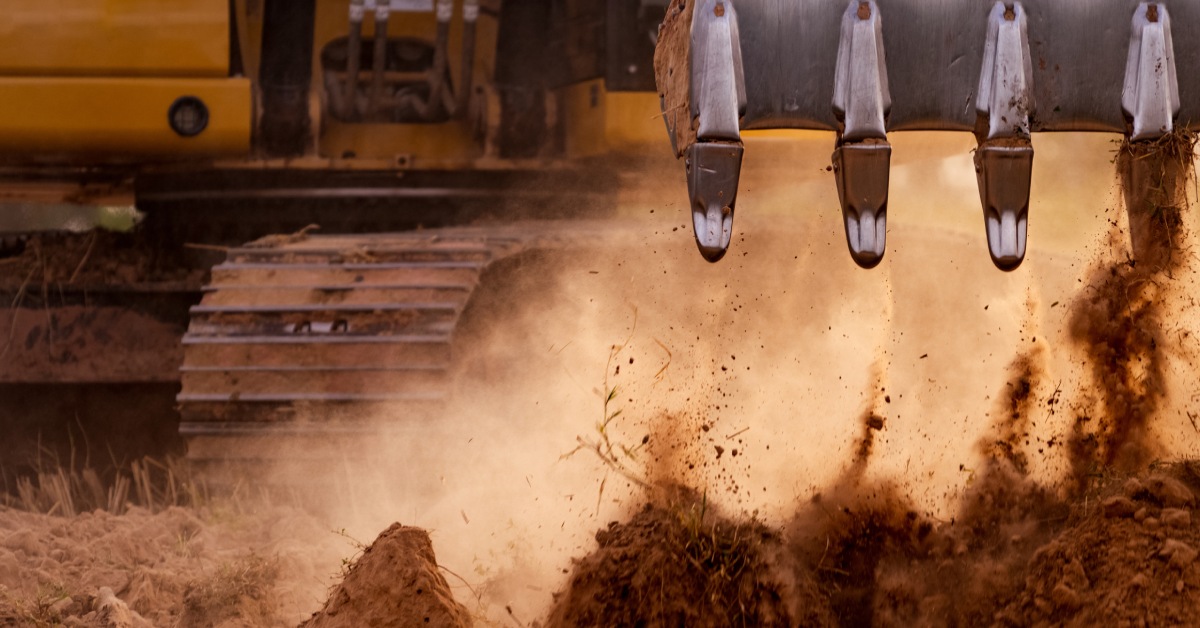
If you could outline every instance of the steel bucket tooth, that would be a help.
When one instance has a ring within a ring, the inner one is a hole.
[[[688,180],[698,244],[706,259],[718,259],[729,242],[743,130],[804,129],[837,133],[833,162],[848,246],[856,263],[867,268],[877,265],[885,252],[891,132],[915,131],[972,132],[977,139],[975,165],[990,257],[997,268],[1016,269],[1026,256],[1034,134],[1048,131],[1124,133],[1133,152],[1142,155],[1184,128],[1200,130],[1200,0],[670,0],[657,41],[655,72],[664,115],[676,157],[689,159]],[[1154,190],[1140,188],[1155,164],[1119,163],[1131,206],[1130,223],[1135,249],[1146,251],[1160,229],[1132,211],[1154,204]]]
[[[709,262],[718,262],[725,254],[731,241],[734,208],[740,175],[743,147],[736,143],[705,142],[693,144],[688,150],[687,162],[688,184],[696,243],[702,256]]]
[[[732,0],[696,0],[693,7],[690,26],[664,24],[660,40],[686,38],[687,98],[681,102],[679,93],[665,90],[660,100],[673,146],[685,161],[691,209],[696,243],[701,254],[708,262],[716,262],[724,256],[730,245],[734,211],[743,153],[740,131],[740,119],[745,110],[746,98],[737,17]],[[666,65],[681,64],[683,60],[678,53],[669,56]],[[685,106],[687,113],[686,120],[681,120],[674,112]],[[687,124],[694,135],[681,126]],[[656,58],[656,67],[662,60]]]
[[[833,154],[833,163],[838,193],[844,219],[848,247],[855,262],[861,267],[869,269],[878,265],[883,258],[886,241],[886,219],[890,165],[891,147],[885,140],[841,145]]]
[[[1128,122],[1127,134],[1132,141],[1153,140],[1172,133],[1175,119],[1180,109],[1180,98],[1169,16],[1165,5],[1152,2],[1141,2],[1133,15],[1131,27],[1131,36],[1122,93],[1122,109]]]
[[[1026,251],[1028,210],[1033,156],[1033,149],[1027,143],[1012,145],[983,145],[977,149],[975,157],[976,169],[985,222],[989,252],[993,263],[1001,270],[1012,271],[1022,263]]]

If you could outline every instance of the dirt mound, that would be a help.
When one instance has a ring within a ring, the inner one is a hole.
[[[995,616],[1006,625],[1183,625],[1192,622],[1200,611],[1200,572],[1195,563],[1200,543],[1200,526],[1196,520],[1194,492],[1200,483],[1195,463],[1179,465],[1139,478],[1111,482],[1101,500],[1077,506],[1070,520],[1058,536],[1037,550],[1026,568],[1024,590]]]
[[[598,549],[575,564],[567,590],[558,596],[547,625],[552,626],[716,626],[739,625],[773,626],[806,625],[835,625],[828,604],[807,574],[797,570],[780,534],[753,520],[736,521],[712,511],[701,496],[679,490],[662,505],[647,504],[627,523],[614,522],[596,534]]]
[[[435,626],[448,627],[471,626],[472,620],[466,609],[454,599],[447,582],[439,572],[431,541],[425,530],[394,523],[380,535],[349,568],[343,580],[331,593],[323,608],[302,625],[306,628],[325,628],[369,626],[380,627]]]
[[[904,500],[885,487],[863,490],[856,502],[813,501],[801,515],[810,524],[777,532],[752,519],[731,519],[705,511],[703,500],[676,500],[665,506],[647,504],[626,523],[614,523],[596,533],[597,549],[575,563],[568,587],[557,598],[547,625],[737,626],[744,625],[933,625],[1181,625],[1200,612],[1200,520],[1194,508],[1200,489],[1200,466],[1192,462],[1160,467],[1139,476],[1106,478],[1098,489],[1069,503],[1058,501],[1006,464],[999,464],[974,488],[960,520],[934,523],[906,507]]]

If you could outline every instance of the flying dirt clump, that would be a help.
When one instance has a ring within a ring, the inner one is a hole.
[[[342,582],[332,590],[323,608],[301,626],[305,628],[331,628],[367,626],[400,628],[409,626],[464,627],[473,625],[466,608],[455,601],[448,584],[439,571],[430,538],[424,530],[395,523],[380,534],[377,538],[349,568]]]
[[[1166,343],[1164,337],[1165,298],[1171,286],[1171,279],[1184,263],[1188,237],[1182,216],[1187,207],[1187,184],[1194,179],[1193,156],[1196,134],[1182,131],[1153,142],[1123,143],[1116,157],[1128,213],[1132,254],[1125,259],[1101,260],[1092,271],[1086,287],[1071,306],[1070,337],[1085,353],[1095,395],[1094,412],[1080,411],[1071,440],[1072,477],[1083,478],[1097,465],[1131,471],[1144,467],[1160,451],[1160,444],[1150,429],[1150,421],[1166,395],[1165,378]],[[1109,240],[1113,250],[1119,250],[1120,233],[1115,224]]]
[[[1039,546],[1059,532],[1054,523],[1064,521],[1069,508],[1049,490],[1032,480],[1026,444],[1031,416],[1038,402],[1042,352],[1040,346],[1017,356],[1009,366],[1009,377],[995,411],[994,431],[977,444],[983,460],[973,472],[956,517],[948,522],[930,521],[911,512],[907,515],[910,541],[889,544],[877,558],[871,597],[862,604],[871,610],[868,623],[876,625],[981,625],[994,623],[997,612],[1018,595],[1024,585],[1026,564]],[[906,529],[892,524],[892,539],[905,539],[895,533]]]

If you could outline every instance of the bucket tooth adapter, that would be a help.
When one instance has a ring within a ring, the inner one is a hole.
[[[1000,270],[1014,271],[1025,259],[1033,159],[1032,135],[1039,132],[1084,131],[1124,134],[1132,145],[1158,141],[1186,126],[1200,129],[1200,3],[1195,0],[848,0],[671,0],[656,44],[655,73],[667,128],[677,156],[685,159],[698,246],[707,260],[717,261],[728,246],[742,152],[740,130],[793,128],[831,131],[837,135],[832,164],[852,259],[866,269],[881,263],[885,248],[890,155],[890,131],[953,131],[974,133],[978,142],[974,160],[990,258]],[[1155,206],[1155,172],[1161,181],[1161,159],[1128,159],[1123,167],[1135,252],[1140,240],[1160,238],[1162,230],[1141,224],[1131,208]]]

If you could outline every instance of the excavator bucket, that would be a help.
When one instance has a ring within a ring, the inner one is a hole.
[[[849,250],[856,263],[868,269],[878,264],[885,253],[891,131],[973,131],[978,143],[974,160],[989,253],[998,269],[1015,270],[1025,257],[1034,132],[1084,131],[1122,133],[1135,146],[1200,124],[1200,2],[1193,0],[769,0],[672,0],[660,30],[655,57],[655,73],[665,121],[675,154],[685,160],[697,244],[706,260],[717,262],[729,247],[743,148],[741,130],[793,128],[836,131],[832,161]],[[1123,168],[1154,169],[1142,160],[1120,160]],[[1137,173],[1122,173],[1124,181],[1147,181]],[[1132,229],[1135,240],[1145,230]]]

